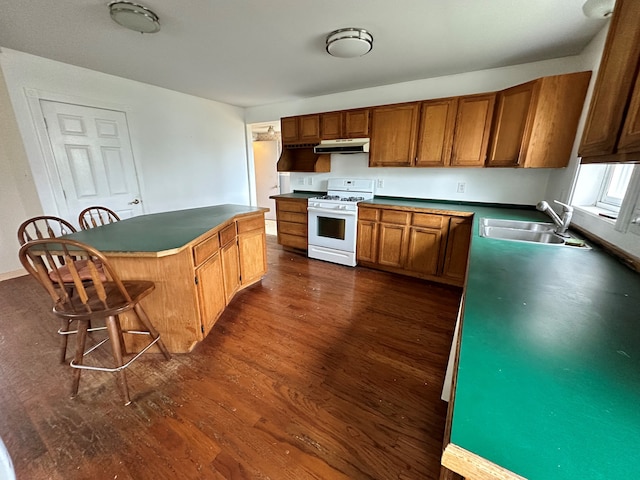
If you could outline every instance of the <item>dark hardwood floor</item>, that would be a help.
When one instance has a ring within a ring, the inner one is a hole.
[[[206,339],[189,354],[175,355],[169,363],[156,354],[146,355],[128,370],[133,404],[123,406],[112,374],[83,372],[78,398],[70,399],[71,368],[57,363],[58,337],[48,295],[28,276],[0,282],[0,434],[14,462],[18,480],[69,479],[437,479],[447,404],[439,399],[461,290],[372,270],[337,266],[284,251],[268,236],[268,274],[262,281],[237,295]]]

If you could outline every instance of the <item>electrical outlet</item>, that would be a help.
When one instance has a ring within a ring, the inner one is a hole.
[[[382,179],[377,179],[377,188],[384,188],[384,180]]]
[[[305,179],[304,177],[300,177],[298,178],[297,179],[297,185],[304,185],[305,183]]]
[[[309,186],[313,185],[313,177],[306,177],[306,184]]]
[[[462,182],[458,182],[457,187],[457,193],[465,193],[466,187],[466,183]]]

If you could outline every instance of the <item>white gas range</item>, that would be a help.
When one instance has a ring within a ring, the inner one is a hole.
[[[356,266],[357,214],[357,202],[374,198],[374,180],[364,179],[332,179],[328,179],[328,190],[326,195],[316,197],[308,199],[308,257],[351,266]]]

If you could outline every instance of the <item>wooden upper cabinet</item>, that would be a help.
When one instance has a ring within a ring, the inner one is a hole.
[[[417,153],[414,166],[437,167],[443,167],[449,165],[451,156],[458,101],[456,97],[422,102],[421,108],[418,137]]]
[[[298,117],[286,117],[281,119],[281,135],[283,144],[296,143],[298,142],[299,135],[298,132]]]
[[[623,127],[618,144],[618,151],[623,153],[632,152],[640,152],[640,72],[636,79],[635,85]]]
[[[295,144],[316,143],[320,142],[320,114],[307,115],[292,117],[286,117],[281,119],[281,132],[282,140],[284,145],[290,144],[295,145]]]
[[[638,67],[640,60],[640,3],[636,0],[617,0],[610,25],[585,127],[583,133],[579,150],[583,163],[589,163],[640,160],[640,149],[637,140],[639,110],[638,89]]]
[[[371,139],[369,161],[369,167],[388,167],[411,166],[415,159],[417,131],[420,106],[419,102],[391,105],[372,108],[371,119]]]
[[[344,138],[368,138],[370,133],[369,125],[370,115],[370,109],[356,109],[352,110],[343,111],[343,128]]]
[[[321,113],[321,136],[323,140],[327,140],[349,138],[367,138],[369,135],[369,125],[370,109],[356,109],[351,110]]]
[[[498,92],[487,165],[496,167],[555,168],[564,167],[568,165],[591,74],[587,71],[576,73],[546,77]]]
[[[339,139],[342,138],[342,112],[338,111],[336,112],[329,112],[321,114],[321,123],[322,139],[325,140]]]
[[[451,166],[479,167],[484,166],[486,155],[496,95],[495,93],[459,97],[451,161]]]
[[[492,138],[487,161],[487,166],[515,166],[519,165],[524,138],[535,88],[538,83],[534,81],[510,88],[498,93]]]

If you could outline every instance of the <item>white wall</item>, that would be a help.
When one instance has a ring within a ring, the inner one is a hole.
[[[452,200],[494,202],[532,205],[544,198],[549,177],[557,174],[557,169],[529,169],[427,168],[369,168],[364,155],[354,158],[342,155],[333,155],[331,172],[327,174],[313,174],[291,173],[292,187],[297,190],[324,190],[327,178],[333,176],[348,176],[383,179],[384,188],[377,188],[376,194],[381,195]],[[271,121],[287,116],[401,102],[487,92],[498,90],[544,76],[581,71],[584,67],[580,55],[547,61],[409,82],[250,108],[246,110],[247,123]],[[465,194],[457,194],[458,183],[465,183]],[[309,177],[314,184],[308,186]]]
[[[70,102],[103,108],[111,108],[126,111],[145,212],[149,213],[223,203],[249,203],[249,195],[244,114],[243,109],[137,82],[3,48],[0,54],[0,62],[43,209],[47,213],[57,214],[53,193],[45,167],[43,155],[30,109],[28,97],[63,99]]]
[[[0,226],[0,281],[24,273],[17,256],[18,242],[16,233],[19,226],[25,219],[42,214],[42,208],[39,201],[20,134],[15,119],[3,76],[0,69]]]
[[[0,141],[0,186],[2,190],[2,204],[0,208],[2,227],[0,261],[0,279],[18,268],[16,230],[20,222],[29,217],[44,213],[58,215],[53,189],[45,165],[42,147],[37,135],[35,120],[29,107],[30,98],[49,98],[102,108],[110,108],[126,111],[145,212],[150,213],[224,203],[249,204],[249,192],[244,109],[191,96],[3,48],[0,52],[0,68],[7,86],[0,87]]]

